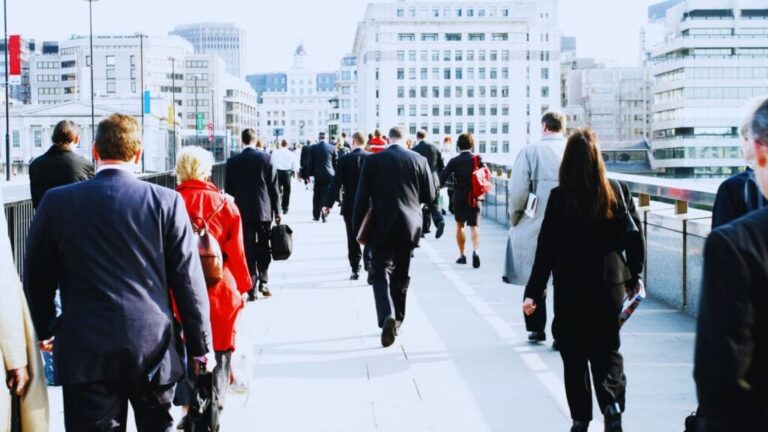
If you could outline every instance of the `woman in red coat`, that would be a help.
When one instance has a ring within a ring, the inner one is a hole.
[[[251,287],[251,279],[247,265],[244,249],[241,217],[238,208],[230,197],[224,194],[213,184],[209,182],[214,161],[213,154],[199,147],[185,147],[179,153],[176,166],[177,181],[179,185],[177,190],[181,195],[194,225],[199,228],[202,224],[201,219],[206,221],[208,232],[219,244],[224,258],[223,267],[223,280],[208,287],[213,343],[217,364],[214,370],[214,382],[218,392],[220,408],[223,408],[223,403],[230,381],[231,357],[235,347],[235,328],[238,315],[245,305],[243,297]],[[189,401],[184,399],[183,390],[177,393],[177,404],[188,405]]]

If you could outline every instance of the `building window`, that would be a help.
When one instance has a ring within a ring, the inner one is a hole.
[[[549,87],[545,87],[547,86],[541,88],[541,96],[542,98],[546,98],[549,97]]]
[[[405,42],[411,42],[415,41],[415,34],[413,33],[399,33],[398,36],[398,41]]]
[[[397,61],[400,62],[404,62],[405,60],[405,52],[404,50],[401,50],[397,51]]]
[[[492,40],[495,41],[508,41],[509,37],[509,34],[507,33],[492,33]]]
[[[445,36],[446,41],[461,41],[462,38],[460,33],[446,33]]]
[[[41,148],[42,146],[42,130],[36,127],[33,131],[33,143],[35,148]]]
[[[429,42],[434,42],[438,41],[438,34],[436,33],[422,33],[421,38],[422,41]]]
[[[12,144],[14,148],[19,148],[20,146],[20,131],[16,130],[14,130],[12,134]]]
[[[398,68],[397,71],[397,79],[400,80],[404,80],[405,78],[405,69],[403,68]]]
[[[404,9],[400,8],[399,7],[396,11],[396,16],[399,17],[404,17]]]
[[[483,33],[469,33],[469,41],[484,41],[485,39],[485,34]]]
[[[541,77],[544,81],[545,80],[549,79],[549,69],[547,68],[542,68],[541,71]]]
[[[109,66],[115,66],[115,56],[113,55],[107,55],[106,58],[106,65]]]

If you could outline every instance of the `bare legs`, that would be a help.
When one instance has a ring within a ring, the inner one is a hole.
[[[460,256],[465,256],[465,252],[466,242],[467,238],[464,229],[466,224],[457,222],[457,230],[456,237],[458,248],[459,248]],[[474,251],[479,251],[480,246],[480,242],[479,227],[477,226],[470,227],[471,240]]]

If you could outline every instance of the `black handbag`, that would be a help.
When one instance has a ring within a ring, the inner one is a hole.
[[[621,199],[621,203],[623,207],[623,212],[616,218],[617,230],[617,234],[619,238],[618,247],[608,252],[603,259],[603,281],[612,286],[626,283],[632,280],[633,276],[628,266],[625,258],[623,252],[629,248],[636,242],[643,242],[642,234],[629,211],[628,205],[621,184],[611,180],[611,184],[615,191]]]
[[[278,261],[283,261],[289,259],[292,254],[293,243],[292,236],[293,232],[289,226],[282,224],[277,224],[272,229],[270,233],[271,252],[273,260]]]
[[[213,373],[201,373],[196,378],[192,395],[192,398],[184,428],[185,432],[218,432],[220,428],[219,409],[218,395],[214,386],[213,377]]]

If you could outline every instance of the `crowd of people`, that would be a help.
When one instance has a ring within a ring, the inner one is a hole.
[[[0,398],[0,430],[6,429],[12,399],[21,397],[20,415],[26,431],[48,429],[48,405],[40,350],[53,359],[53,381],[63,387],[65,427],[70,431],[125,430],[129,402],[139,431],[173,430],[172,404],[188,408],[195,403],[196,376],[211,374],[221,411],[229,388],[240,379],[232,366],[239,315],[249,301],[269,297],[270,231],[289,212],[293,182],[313,183],[312,220],[325,222],[338,202],[344,221],[351,280],[358,280],[364,270],[373,291],[382,347],[393,346],[405,319],[411,259],[434,224],[436,239],[443,237],[448,212],[456,221],[457,264],[480,268],[480,215],[483,196],[476,191],[477,171],[485,166],[469,133],[442,139],[442,146],[431,143],[423,130],[412,141],[401,127],[328,139],[323,132],[312,145],[266,147],[251,128],[241,132],[242,150],[227,161],[223,191],[211,182],[214,156],[200,147],[184,147],[176,159],[176,191],[140,181],[133,175],[142,153],[139,125],[133,117],[115,113],[98,123],[92,162],[74,153],[79,134],[73,122],[61,121],[53,131],[53,146],[30,166],[30,185],[35,211],[28,237],[23,282],[18,279],[7,235],[0,236],[0,264],[4,297],[0,305],[0,359],[13,397]],[[551,111],[541,118],[542,141],[524,147],[515,160],[509,184],[510,220],[503,282],[525,286],[522,310],[531,343],[546,341],[547,291],[554,290],[552,334],[563,363],[565,389],[573,423],[571,432],[586,432],[592,419],[592,387],[608,432],[621,432],[627,384],[620,347],[620,314],[624,300],[639,293],[646,252],[641,218],[627,185],[608,178],[597,135],[585,127],[566,136],[565,116]],[[768,284],[768,206],[768,100],[754,105],[741,128],[748,170],[722,184],[713,213],[713,232],[707,241],[694,373],[701,407],[688,421],[689,431],[768,431],[768,373],[762,315]],[[184,430],[193,421],[188,415],[177,427]]]

